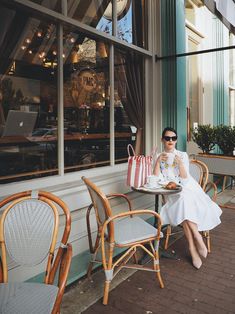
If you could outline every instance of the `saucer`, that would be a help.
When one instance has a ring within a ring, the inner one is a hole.
[[[149,189],[158,189],[162,188],[162,186],[158,184],[156,185],[143,184],[145,185],[142,187]]]
[[[163,181],[158,181],[158,185],[164,186],[168,184],[170,181],[165,181],[161,180]]]

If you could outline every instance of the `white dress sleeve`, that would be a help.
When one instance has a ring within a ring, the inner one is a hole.
[[[180,152],[180,156],[182,159],[185,169],[187,173],[187,178],[180,178],[180,180],[183,185],[187,183],[189,179],[190,175],[189,170],[189,161],[188,154],[185,152]]]

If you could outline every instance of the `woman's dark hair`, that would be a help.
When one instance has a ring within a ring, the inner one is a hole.
[[[170,131],[175,133],[177,137],[177,132],[174,128],[170,127],[166,127],[166,129],[165,127],[162,133],[162,139],[164,137],[167,131]]]

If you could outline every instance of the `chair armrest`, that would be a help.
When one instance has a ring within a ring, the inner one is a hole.
[[[0,257],[0,283],[3,283],[3,268],[2,264],[1,255]]]
[[[52,313],[53,314],[59,313],[60,306],[64,292],[66,285],[67,280],[71,264],[72,258],[72,246],[69,242],[67,245],[67,246],[62,248],[62,253],[60,263],[58,279],[58,283],[59,291],[58,291],[56,300]]]
[[[113,193],[111,194],[107,194],[106,196],[108,199],[116,197],[121,197],[125,199],[127,201],[129,208],[130,212],[132,210],[132,206],[130,201],[128,197],[124,194],[117,193]]]
[[[205,187],[205,193],[207,193],[212,190],[213,190],[213,194],[211,198],[212,198],[213,201],[216,201],[217,196],[217,192],[218,192],[216,184],[211,181],[207,182],[207,183]]]

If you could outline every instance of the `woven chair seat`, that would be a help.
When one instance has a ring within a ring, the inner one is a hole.
[[[5,314],[47,314],[51,313],[59,290],[57,286],[37,283],[15,282],[11,282],[9,283],[4,283],[0,284],[0,313]]]
[[[157,233],[157,229],[155,228],[144,220],[139,217],[134,216],[136,217],[127,217],[123,219],[114,222],[115,226],[114,233],[115,243],[120,245],[121,244],[123,245],[143,240],[148,238],[155,237]],[[162,233],[161,236],[162,238]]]

